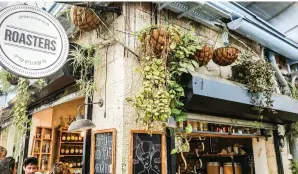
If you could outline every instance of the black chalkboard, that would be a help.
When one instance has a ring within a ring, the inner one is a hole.
[[[133,133],[132,136],[132,145],[133,143],[131,155],[132,157],[131,161],[132,165],[130,173],[135,174],[162,174],[163,172],[163,153],[162,149],[163,143],[163,139],[162,141],[163,135],[161,134],[152,134],[152,136],[147,133]]]
[[[91,173],[98,174],[113,174],[115,173],[114,169],[115,157],[114,159],[115,151],[115,129],[109,130],[96,131],[93,135],[92,150],[92,169]]]

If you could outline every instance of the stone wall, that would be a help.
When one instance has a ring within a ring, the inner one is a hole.
[[[140,90],[142,80],[141,75],[134,70],[141,67],[136,57],[120,44],[116,43],[96,50],[96,54],[100,57],[100,62],[95,69],[95,81],[98,89],[94,95],[94,102],[101,98],[104,100],[104,104],[101,108],[94,104],[93,115],[93,120],[97,126],[94,130],[114,128],[117,130],[116,147],[116,174],[124,174],[128,173],[128,166],[130,130],[135,129],[143,129],[142,125],[136,122],[138,116],[135,109],[125,101],[125,98],[135,96]],[[110,22],[107,30],[104,26],[100,27],[99,33],[95,31],[82,33],[76,38],[71,41],[84,46],[92,44],[98,45],[105,40],[115,37],[122,42],[129,48],[137,52],[139,42],[133,33],[151,24],[160,23],[164,23],[162,17],[158,18],[155,22],[154,9],[149,3],[133,2],[134,3],[123,2],[123,14],[119,16],[111,14],[107,15]],[[213,39],[215,48],[222,46],[221,34],[217,31],[205,27],[197,23],[192,23],[198,33],[201,35],[203,40]],[[231,66],[221,67],[211,61],[206,67],[202,67],[197,70],[202,73],[227,78],[231,76]],[[264,144],[263,154],[268,158],[264,163],[268,164],[270,174],[276,173],[276,165],[274,148],[272,139]],[[175,15],[166,10],[160,13],[160,16],[165,13],[169,21],[185,28],[189,20],[185,19],[177,20]],[[256,43],[233,33],[238,38],[246,45],[256,52],[260,57],[262,54],[262,48]],[[233,39],[230,39],[232,46],[238,48],[242,51],[248,50],[243,44]]]

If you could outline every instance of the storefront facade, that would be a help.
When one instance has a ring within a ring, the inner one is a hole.
[[[101,90],[94,94],[95,101],[102,97],[104,101],[104,107],[93,107],[93,122],[98,126],[92,131],[115,128],[117,130],[116,147],[116,173],[131,173],[131,139],[132,134],[131,131],[136,130],[144,130],[144,127],[136,121],[138,117],[136,110],[130,104],[126,102],[126,98],[136,95],[141,87],[141,75],[134,70],[140,67],[139,62],[136,57],[120,44],[115,44],[96,51],[101,57],[101,61],[95,71],[95,77],[96,83]],[[129,34],[140,30],[149,25],[166,23],[162,17],[154,17],[154,10],[150,9],[150,3],[123,3],[123,14],[117,17],[114,15],[109,32],[104,32],[100,33],[98,38],[96,32],[82,33],[82,35],[73,41],[80,45],[97,44],[103,41],[101,36],[107,37],[113,35],[123,41],[128,48],[135,50],[138,46],[138,42],[136,38]],[[278,173],[278,164],[275,146],[273,136],[273,130],[277,129],[275,124],[270,124],[266,130],[271,137],[255,138],[250,138],[252,146],[254,171],[258,174],[265,173]],[[207,66],[207,68],[203,67],[198,69],[199,73],[213,76],[221,78],[227,78],[232,75],[230,66],[220,67],[216,65],[211,61]],[[218,35],[221,39],[221,34],[217,31],[206,27],[198,23],[193,23],[197,32],[210,39],[210,36]],[[186,27],[189,21],[185,19],[177,19],[176,14],[166,11],[164,15],[161,11],[158,16],[167,15],[167,20],[181,27]],[[281,155],[284,173],[291,173],[289,165],[287,143],[282,149]],[[264,54],[262,46],[255,42],[238,36],[242,42],[248,45],[261,56]],[[177,173],[178,164],[172,160],[169,154],[170,148],[167,148],[167,173]],[[189,113],[189,118],[201,120],[197,118],[204,118],[205,115],[215,122],[222,116],[218,114],[215,116],[198,112],[196,113]],[[233,41],[232,45],[244,51],[248,49],[237,41]],[[223,45],[222,40],[215,37],[213,39],[215,47],[219,47]],[[224,117],[231,123],[231,119],[235,119],[233,114],[227,116],[226,113]],[[278,130],[284,131],[284,126],[280,124]],[[240,122],[248,123],[247,119],[239,119]],[[156,130],[160,131],[157,123]],[[200,31],[206,31],[201,34]],[[167,146],[169,145],[169,141],[167,141]],[[211,109],[209,113],[213,113]],[[251,120],[251,124],[255,123]]]
[[[92,129],[91,144],[86,141],[81,141],[77,144],[71,143],[67,145],[67,138],[72,139],[72,134],[65,132],[78,114],[78,108],[81,104],[86,103],[86,99],[74,91],[65,95],[61,95],[69,87],[75,84],[75,78],[56,73],[51,80],[50,84],[43,89],[37,101],[32,103],[29,107],[29,113],[33,124],[25,149],[28,156],[36,156],[39,160],[39,168],[41,172],[48,173],[53,164],[60,161],[66,163],[73,168],[72,173],[82,173],[82,161],[78,158],[84,158],[85,152],[80,154],[80,148],[91,152],[90,161],[85,161],[85,166],[90,169],[91,173],[99,173],[103,172],[117,174],[135,173],[142,172],[138,165],[145,165],[146,161],[142,157],[145,145],[150,146],[151,159],[158,152],[159,156],[155,157],[154,163],[149,169],[162,174],[189,173],[201,163],[193,163],[191,157],[196,157],[197,143],[201,149],[200,138],[204,138],[204,144],[208,152],[201,159],[205,169],[208,168],[208,162],[214,162],[215,166],[219,168],[220,163],[230,162],[232,156],[235,161],[235,170],[238,170],[238,162],[242,167],[242,173],[269,174],[291,174],[288,143],[284,138],[285,143],[284,147],[279,147],[278,134],[285,135],[285,122],[291,122],[289,120],[278,122],[266,117],[262,130],[255,125],[253,114],[249,114],[253,117],[241,117],[241,109],[247,111],[250,106],[244,102],[240,106],[238,100],[226,99],[224,93],[232,96],[234,92],[246,93],[238,88],[234,91],[227,88],[220,89],[223,84],[233,84],[227,80],[232,75],[231,66],[219,66],[210,60],[208,65],[199,68],[185,80],[192,84],[194,78],[201,79],[201,93],[195,93],[195,85],[190,87],[186,85],[185,92],[190,91],[193,96],[189,98],[189,103],[185,105],[188,115],[185,125],[191,124],[193,129],[197,126],[197,132],[190,133],[190,153],[186,154],[188,169],[182,169],[186,166],[179,154],[171,155],[171,151],[175,146],[175,140],[158,122],[154,127],[153,135],[157,138],[151,138],[147,135],[146,128],[138,120],[139,116],[136,109],[125,99],[137,95],[141,88],[142,80],[141,74],[135,70],[141,68],[139,60],[130,50],[137,52],[140,41],[132,34],[150,25],[172,23],[188,31],[190,25],[195,28],[197,34],[209,42],[216,48],[224,46],[221,31],[214,26],[210,26],[204,22],[200,23],[196,20],[178,17],[179,14],[172,9],[159,11],[167,5],[159,6],[153,3],[119,3],[122,8],[122,14],[115,13],[106,15],[109,26],[102,25],[98,31],[83,32],[74,38],[70,38],[70,43],[85,46],[98,45],[112,38],[121,41],[121,43],[112,43],[100,48],[95,46],[95,54],[100,56],[100,60],[94,71],[94,79],[98,90],[94,92],[93,103],[103,99],[103,105],[93,105],[92,111],[88,110],[85,115],[91,115],[96,127]],[[264,58],[264,47],[257,42],[248,39],[233,32],[239,40],[231,40],[231,45],[244,52],[250,49],[256,53],[259,57]],[[222,149],[231,148],[237,145],[244,146],[245,150],[238,147],[237,153],[242,154],[244,158],[226,154]],[[102,149],[105,145],[109,145],[111,156],[110,161],[100,161]],[[216,152],[211,149],[212,141],[219,142]],[[2,130],[0,136],[6,137],[14,132]],[[10,147],[10,143],[4,138],[0,141]],[[213,94],[208,90],[204,95],[203,89],[215,89]],[[83,137],[79,134],[73,134],[74,139]],[[70,158],[71,150],[75,155]],[[205,87],[204,84],[216,84]],[[231,101],[239,104],[234,106]],[[199,125],[205,124],[206,129]],[[180,128],[184,132],[185,126]],[[220,104],[228,103],[224,106]],[[277,101],[281,101],[278,97]]]

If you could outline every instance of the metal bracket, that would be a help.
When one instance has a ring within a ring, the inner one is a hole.
[[[84,3],[80,2],[66,1],[57,1],[57,3],[62,3],[76,6],[80,7],[84,7],[94,9],[96,11],[101,11],[117,13],[118,15],[122,14],[122,8],[120,7],[110,7],[102,5],[99,5],[90,3],[82,2]]]

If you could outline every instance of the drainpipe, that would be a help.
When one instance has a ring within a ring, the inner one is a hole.
[[[293,138],[289,137],[288,139],[289,143],[290,153],[291,153],[294,160],[298,161],[298,149],[297,142],[298,138],[292,137]],[[293,124],[288,125],[290,126],[290,130],[292,130],[292,128]]]
[[[275,56],[273,52],[272,51],[268,51],[268,59],[272,66],[275,72],[275,76],[278,82],[281,87],[282,94],[289,96],[291,96],[291,91],[288,85],[288,83],[285,79],[281,72],[280,71],[276,63]]]

